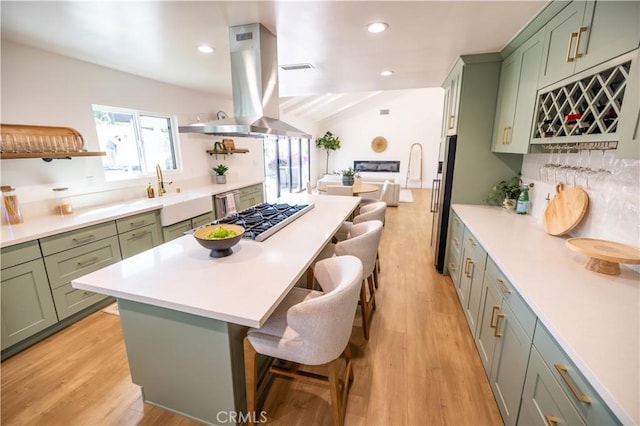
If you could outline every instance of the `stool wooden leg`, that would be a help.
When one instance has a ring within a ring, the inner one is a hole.
[[[369,312],[366,294],[367,293],[366,286],[366,280],[363,280],[361,287],[360,298],[360,302],[362,313],[362,326],[365,339],[368,340],[369,338]]]
[[[244,346],[244,357],[245,379],[247,411],[249,420],[247,424],[251,425],[255,424],[251,421],[256,418],[256,385],[257,387],[256,378],[256,361],[257,353],[247,337],[245,337],[243,342]]]
[[[339,358],[338,359],[331,361],[328,365],[329,374],[328,374],[331,397],[333,409],[333,416],[335,425],[342,426],[344,418],[343,417],[342,400],[340,390],[340,383],[338,370],[338,366]]]
[[[375,287],[377,289],[379,284],[378,283],[378,279],[380,271],[380,265],[379,254],[379,250],[376,255],[376,261],[375,265],[376,265],[374,269]]]
[[[311,266],[307,269],[306,273],[307,287],[309,289],[313,289],[314,287],[314,279],[315,281],[313,270]]]
[[[374,291],[374,281],[373,274],[368,277],[368,283],[370,295],[370,299],[369,303],[370,303],[372,307],[372,311],[376,309],[376,305]]]

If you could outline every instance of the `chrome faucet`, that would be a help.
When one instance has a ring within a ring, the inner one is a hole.
[[[159,164],[156,164],[156,172],[158,184],[158,197],[162,197],[165,192],[166,194],[166,188],[165,190],[164,185],[165,183],[170,184],[174,183],[171,181],[165,181],[163,180],[163,176],[161,168]]]

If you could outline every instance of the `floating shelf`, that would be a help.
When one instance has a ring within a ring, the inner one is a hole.
[[[47,162],[53,159],[69,159],[73,157],[106,156],[106,152],[89,152],[84,149],[84,141],[81,134],[77,130],[67,127],[40,126],[32,125],[0,124],[0,159],[17,159],[40,158]]]
[[[229,155],[238,153],[241,154],[247,153],[250,151],[247,149],[234,149],[230,150],[207,150],[206,152],[210,155]]]

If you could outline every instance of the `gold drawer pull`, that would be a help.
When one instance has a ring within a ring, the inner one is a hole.
[[[130,222],[130,225],[131,227],[144,225],[145,221],[144,219],[140,219],[140,220]]]
[[[465,260],[465,265],[464,272],[465,276],[469,277],[469,273],[468,268],[469,270],[469,264],[471,260],[472,259],[467,257]]]
[[[457,271],[457,269],[454,263],[452,262],[450,262],[449,265],[449,269],[455,271],[453,272]]]
[[[454,125],[454,120],[455,116],[454,115],[450,115],[449,118],[449,122],[448,129],[453,129]]]
[[[574,59],[576,59],[585,56],[581,53],[579,53],[579,48],[581,36],[582,33],[588,30],[588,27],[580,27],[578,33],[577,31],[577,36],[575,49],[574,54]]]
[[[476,245],[476,243],[473,239],[469,238],[468,239],[468,240],[473,247],[477,246]]]
[[[131,234],[132,238],[135,239],[143,237],[150,232],[148,231],[144,230],[146,231],[142,231],[136,232]]]
[[[87,290],[83,291],[83,295],[85,296],[89,296],[93,295],[93,293],[89,291],[85,291]]]
[[[572,62],[576,59],[572,57],[571,56],[571,50],[573,39],[574,37],[578,37],[579,32],[571,32],[570,35],[568,45],[566,60],[566,62]]]
[[[452,239],[452,243],[453,242],[455,246],[459,246],[459,240],[458,242],[457,238],[453,237]]]
[[[469,268],[467,277],[472,278],[473,278],[474,269],[475,262],[474,264],[473,260],[470,260],[469,263]]]
[[[503,144],[507,145],[511,143],[510,141],[509,134],[512,128],[511,126],[507,126],[509,127],[505,127],[504,137],[503,140]]]
[[[563,380],[569,388],[570,390],[578,401],[588,404],[591,404],[591,399],[579,390],[575,384],[574,384],[569,375],[568,368],[564,365],[558,364],[554,364],[554,366],[560,375]]]
[[[505,315],[503,314],[498,314],[496,320],[496,324],[494,332],[494,336],[499,338],[503,336],[501,335],[503,334],[499,333],[500,323],[500,319],[505,317]]]
[[[506,139],[507,139],[507,135],[508,127],[505,126],[503,129],[503,134],[502,143],[503,145],[508,143]]]
[[[556,426],[559,420],[557,417],[549,415],[545,415],[545,419],[548,426]]]
[[[512,292],[504,283],[504,281],[500,279],[496,279],[496,283],[498,284],[501,289],[502,292],[507,294],[511,294]]]
[[[94,256],[84,261],[78,261],[77,264],[80,267],[84,267],[95,263],[99,261],[99,257],[98,256]]]
[[[95,235],[93,234],[87,234],[85,235],[73,237],[73,239],[72,240],[77,243],[84,242],[95,238]]]
[[[495,315],[498,309],[500,309],[500,305],[494,305],[492,308],[492,313],[490,323],[490,327],[492,328],[496,328],[497,326],[497,320],[495,324],[494,323]]]

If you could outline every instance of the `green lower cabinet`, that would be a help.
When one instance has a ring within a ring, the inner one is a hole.
[[[239,206],[237,206],[237,210],[241,211],[257,204],[264,202],[263,184],[256,184],[243,188],[239,189]]]
[[[118,238],[123,258],[127,258],[152,248],[162,243],[162,237],[156,224],[152,224],[130,231],[118,235]]]
[[[2,318],[1,333],[1,349],[3,350],[55,324],[58,320],[45,270],[43,259],[37,259],[19,265],[3,269],[0,291],[1,297]]]
[[[54,300],[59,320],[66,318],[105,299],[110,296],[73,288],[70,282],[69,283],[52,290]]]
[[[210,212],[193,218],[192,217],[191,222],[192,228],[196,228],[207,224],[215,220],[215,218],[213,212]]]
[[[478,322],[478,326],[475,341],[480,357],[487,376],[491,374],[491,365],[497,341],[496,330],[496,316],[502,304],[502,293],[493,285],[485,272],[485,276],[480,301],[480,310]]]
[[[168,242],[184,235],[184,233],[192,229],[191,218],[186,220],[182,221],[162,228],[164,242]]]
[[[516,424],[527,367],[530,352],[532,344],[531,338],[522,329],[509,305],[503,302],[500,311],[496,316],[496,331],[497,341],[493,357],[490,378],[490,383],[505,425],[512,426]]]

